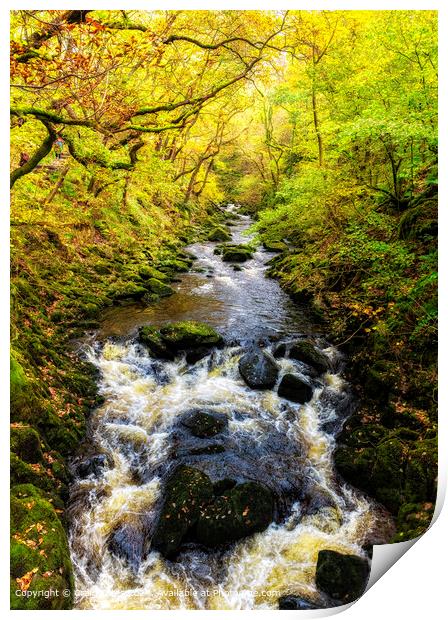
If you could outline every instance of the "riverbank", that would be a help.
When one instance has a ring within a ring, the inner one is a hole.
[[[177,212],[177,218],[166,218],[156,211],[152,217],[158,217],[161,235],[149,234],[145,239],[143,229],[128,221],[129,213],[124,213],[112,230],[90,225],[72,226],[65,229],[63,234],[58,226],[13,226],[13,247],[11,284],[12,300],[11,373],[11,604],[16,609],[66,609],[72,607],[73,575],[67,541],[65,512],[70,478],[66,459],[74,453],[85,434],[86,422],[91,410],[102,402],[97,393],[97,369],[76,354],[75,341],[98,328],[100,315],[106,308],[139,300],[149,304],[173,292],[171,285],[179,273],[188,271],[194,261],[182,248],[221,223],[225,217],[218,209]],[[49,586],[71,591],[68,597],[32,598],[15,594],[18,590],[27,592],[32,580],[32,590],[46,590]]]
[[[435,314],[437,290],[435,269],[437,262],[436,226],[437,188],[428,184],[404,214],[389,212],[367,213],[356,222],[341,222],[337,231],[328,227],[319,232],[290,228],[290,234],[285,234],[287,225],[275,219],[275,210],[264,217],[261,211],[257,227],[266,247],[277,247],[279,254],[271,262],[269,275],[277,280],[297,303],[307,309],[329,338],[346,356],[346,375],[358,395],[358,407],[339,436],[334,465],[343,478],[383,504],[396,518],[397,532],[391,542],[407,540],[422,534],[430,524],[437,493],[437,351]]]

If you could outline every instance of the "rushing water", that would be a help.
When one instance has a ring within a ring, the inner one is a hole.
[[[386,542],[390,527],[386,514],[363,495],[337,481],[333,467],[334,434],[350,411],[350,391],[340,373],[342,364],[338,352],[317,338],[316,343],[332,361],[332,370],[314,381],[313,400],[302,406],[280,398],[274,390],[259,391],[248,388],[238,373],[238,360],[248,343],[256,341],[269,348],[273,342],[307,332],[306,322],[275,281],[264,278],[265,263],[272,255],[260,249],[238,272],[213,253],[215,243],[193,245],[190,249],[198,257],[194,271],[182,277],[174,295],[146,308],[139,304],[110,310],[86,354],[101,372],[100,391],[106,401],[92,415],[87,439],[72,467],[89,454],[106,454],[107,466],[85,478],[76,478],[72,486],[70,514],[71,528],[70,540],[77,587],[76,607],[99,609],[277,609],[279,595],[297,594],[326,607],[328,601],[315,589],[314,578],[318,550],[329,549],[366,557],[365,545]],[[164,478],[175,460],[186,461],[214,478],[256,479],[270,485],[281,499],[281,512],[267,529],[224,549],[210,551],[192,543],[184,544],[176,560],[168,561],[150,548],[136,567],[113,555],[107,540],[119,525],[138,529],[142,517],[149,525],[157,518]],[[228,344],[190,367],[182,356],[171,363],[152,359],[134,337],[139,326],[188,319],[204,321],[218,328]],[[227,414],[228,427],[224,453],[190,456],[176,425],[182,413],[198,407]],[[301,363],[287,358],[279,360],[280,377],[287,371],[302,375],[307,371]],[[248,242],[243,233],[251,222],[243,215],[233,227],[233,242]]]

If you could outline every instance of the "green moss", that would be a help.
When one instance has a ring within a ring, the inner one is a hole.
[[[115,300],[130,299],[141,299],[147,292],[146,288],[138,285],[133,282],[125,283],[120,282],[115,284],[110,287],[108,293],[111,298]]]
[[[164,359],[174,359],[174,354],[166,345],[158,329],[153,326],[144,326],[139,329],[139,340],[147,349],[152,356]]]
[[[215,346],[220,345],[223,341],[222,337],[211,327],[206,324],[194,321],[184,321],[182,322],[167,324],[160,329],[161,337],[168,347],[174,350],[180,350],[192,347],[205,346]]]
[[[66,534],[54,508],[42,492],[31,484],[11,487],[11,609],[71,609],[73,602],[73,576]],[[59,591],[48,598],[44,596],[17,596],[16,591],[21,589],[20,579],[24,579],[28,574],[32,581],[22,589],[31,592],[46,590]],[[68,596],[64,596],[63,590],[68,590]]]
[[[218,242],[229,241],[231,238],[231,236],[227,230],[223,227],[216,227],[209,233],[208,238],[209,241],[220,241]]]
[[[43,456],[41,446],[41,441],[38,433],[33,428],[22,426],[11,428],[10,441],[11,439],[11,450],[22,460],[28,463],[41,463],[43,460]]]
[[[161,281],[155,278],[151,278],[147,280],[147,284],[150,289],[152,293],[161,297],[169,296],[175,293],[173,288]]]
[[[251,259],[254,251],[251,246],[241,244],[237,245],[226,244],[220,247],[222,254],[222,260],[226,262],[244,262]]]

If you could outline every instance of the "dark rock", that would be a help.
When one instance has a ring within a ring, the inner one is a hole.
[[[199,347],[195,349],[191,349],[186,351],[186,362],[189,364],[194,364],[210,354],[210,347]]]
[[[220,453],[225,452],[225,448],[222,444],[216,443],[212,443],[205,446],[191,449],[190,452],[191,455],[203,455],[216,454]]]
[[[346,603],[352,602],[360,597],[363,593],[366,587],[370,571],[369,564],[367,560],[354,555],[342,554],[338,552],[330,550],[322,550],[319,552],[316,570],[316,585],[318,589],[324,592],[334,599]]]
[[[258,389],[272,389],[277,381],[278,373],[278,367],[275,361],[269,353],[258,348],[254,347],[240,358],[239,363],[239,370],[244,380],[251,388]]]
[[[227,418],[224,414],[220,414],[215,412],[199,411],[193,411],[185,416],[182,420],[183,425],[190,429],[191,433],[197,437],[204,438],[211,437],[221,432],[227,426]]]
[[[292,344],[289,350],[289,358],[303,362],[311,366],[321,373],[327,371],[329,367],[329,362],[327,358],[324,354],[317,350],[315,346],[310,341],[304,340],[299,340]]]
[[[158,329],[152,326],[144,326],[139,329],[139,341],[144,344],[150,354],[155,357],[163,359],[172,360],[175,358],[174,354],[166,345],[162,338]]]
[[[198,519],[202,506],[213,499],[213,487],[207,475],[195,468],[183,465],[176,468],[166,484],[164,496],[164,502],[152,541],[152,547],[166,557],[172,557],[178,550],[185,535]]]
[[[224,479],[218,481],[213,485],[214,495],[219,496],[223,494],[227,491],[233,488],[236,484],[236,480],[228,478],[224,478]]]
[[[134,524],[126,523],[119,526],[113,531],[108,541],[108,547],[111,552],[120,558],[123,558],[134,571],[137,571],[142,561],[145,551],[146,532],[142,524],[138,522]]]
[[[320,609],[320,607],[309,601],[298,596],[292,595],[286,595],[278,598],[278,608],[281,610],[305,610]]]
[[[236,486],[219,497],[201,511],[196,528],[196,540],[207,547],[214,547],[232,542],[256,532],[262,531],[272,522],[274,513],[274,497],[272,491],[260,483],[248,482]]]
[[[277,359],[286,356],[287,348],[285,343],[278,343],[280,344],[276,345],[273,351],[273,357]]]
[[[278,395],[289,400],[302,404],[311,400],[313,394],[313,390],[311,386],[297,375],[289,374],[285,374],[282,378],[278,388]]]
[[[102,472],[108,465],[108,460],[106,454],[98,454],[100,455],[95,455],[88,459],[83,461],[77,466],[76,471],[77,475],[81,478],[86,478],[91,475],[99,476]]]

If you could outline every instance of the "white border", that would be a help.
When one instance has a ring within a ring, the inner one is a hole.
[[[295,617],[326,616],[343,612],[346,619],[378,620],[380,613],[389,617],[421,618],[440,618],[445,616],[446,564],[448,521],[448,508],[441,506],[446,489],[448,465],[448,450],[446,412],[441,410],[439,430],[439,471],[440,475],[437,511],[441,516],[403,558],[391,568],[386,578],[381,579],[355,604],[332,610],[320,610],[316,612],[280,612]],[[68,9],[77,8],[116,9],[126,8],[150,10],[162,9],[211,10],[215,9],[262,10],[282,9],[373,10],[439,10],[439,57],[443,59],[440,65],[440,149],[441,169],[439,191],[440,221],[440,274],[444,279],[448,266],[446,241],[447,223],[447,115],[448,107],[446,66],[448,59],[448,9],[441,0],[419,1],[343,1],[309,2],[284,0],[274,7],[272,2],[186,0],[173,2],[160,2],[135,0],[126,2],[113,0],[108,1],[76,2],[42,0],[38,7],[44,9]],[[1,285],[0,326],[0,375],[4,389],[1,420],[5,430],[0,435],[0,454],[8,454],[9,432],[8,395],[9,357],[9,292],[8,288],[9,258],[8,212],[9,196],[9,159],[8,155],[9,133],[9,116],[7,106],[3,104],[1,132],[2,143],[0,169],[2,175],[1,194],[0,245]],[[12,2],[7,1],[0,14],[1,86],[4,103],[9,97],[9,10],[32,7],[33,0]],[[9,473],[3,458],[0,476],[4,507],[0,515],[1,549],[9,549],[8,503]],[[443,354],[447,351],[447,322],[443,313],[448,308],[444,281],[440,288],[440,377],[448,377],[446,361]],[[379,566],[378,574],[383,574],[390,561],[394,564],[404,548],[413,544],[401,543],[375,549],[373,567]],[[215,618],[228,618],[228,612],[220,611],[155,611],[135,610],[132,615],[138,614],[153,618],[166,618],[166,614],[175,613],[176,618],[211,615]],[[9,613],[9,574],[8,559],[3,552],[1,566],[1,584],[5,586],[0,601],[0,608]],[[232,613],[272,618],[273,611],[237,611]],[[447,402],[448,381],[440,383],[440,401],[444,406]],[[95,616],[98,620],[108,617],[109,611],[96,611]],[[13,615],[17,619],[28,611],[16,611]],[[120,617],[130,611],[115,611]],[[78,616],[93,612],[77,611]],[[47,612],[36,611],[39,617]]]

